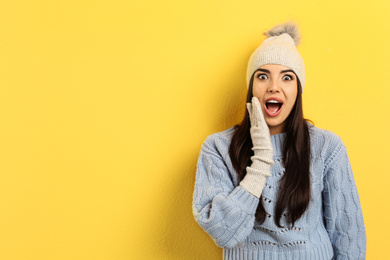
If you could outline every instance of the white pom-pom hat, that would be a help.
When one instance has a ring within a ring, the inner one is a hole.
[[[299,31],[297,25],[290,22],[276,26],[264,34],[269,37],[261,43],[262,44],[254,51],[249,60],[247,70],[247,87],[249,87],[249,83],[253,73],[262,65],[271,64],[275,64],[287,66],[295,72],[300,81],[302,92],[304,88],[306,79],[304,63],[302,58],[296,47],[299,43],[300,39]]]

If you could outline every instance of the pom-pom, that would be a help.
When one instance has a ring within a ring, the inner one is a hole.
[[[284,33],[286,33],[290,35],[294,41],[294,42],[296,46],[299,44],[300,40],[300,34],[298,28],[296,24],[291,22],[286,22],[286,23],[278,25],[274,27],[268,31],[264,33],[267,37],[271,37],[280,35]]]

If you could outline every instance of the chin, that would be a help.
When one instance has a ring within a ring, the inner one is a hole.
[[[275,127],[280,125],[284,122],[277,120],[279,121],[271,120],[266,120],[267,125],[270,127]]]
[[[266,120],[267,125],[270,129],[271,131],[271,128],[276,128],[280,129],[279,128],[283,129],[284,128],[284,124],[285,120],[281,121],[283,120],[274,120],[270,119],[272,120]]]

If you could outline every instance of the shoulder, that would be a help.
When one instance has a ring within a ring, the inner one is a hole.
[[[326,165],[330,164],[340,153],[346,150],[345,146],[341,138],[335,133],[325,129],[321,129],[315,126],[309,125],[309,129],[311,146],[312,151],[318,156],[322,157]]]
[[[309,125],[309,129],[310,137],[312,142],[318,142],[322,144],[328,144],[333,145],[342,144],[342,141],[340,137],[336,134],[335,133],[325,129],[321,129],[315,126],[311,125]]]
[[[201,149],[203,152],[220,154],[219,155],[222,157],[226,157],[225,156],[228,152],[231,141],[235,131],[235,127],[231,127],[231,128],[224,130],[225,131],[215,133],[208,136],[202,145],[202,149]]]
[[[235,131],[235,127],[230,127],[232,128],[227,129],[224,131],[216,133],[209,135],[203,143],[202,146],[200,153],[204,156],[214,156],[220,158],[222,158],[224,161],[229,160],[229,149],[231,141]]]
[[[229,154],[229,149],[232,138],[235,132],[235,128],[233,127],[224,131],[212,134],[208,136],[202,145],[198,160],[198,167],[209,165],[207,166],[213,165],[217,167],[219,172],[225,172],[229,174],[232,181],[238,185],[234,168],[231,161]]]

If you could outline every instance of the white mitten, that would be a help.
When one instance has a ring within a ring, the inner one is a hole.
[[[273,158],[273,151],[269,129],[264,118],[259,100],[255,97],[252,98],[252,103],[247,103],[247,108],[249,113],[251,125],[250,132],[253,145],[254,156],[251,157],[252,162],[251,166],[246,168],[247,173],[243,180],[240,182],[240,186],[247,190],[253,195],[259,198],[265,185],[266,177],[271,176],[270,169],[274,163]]]

